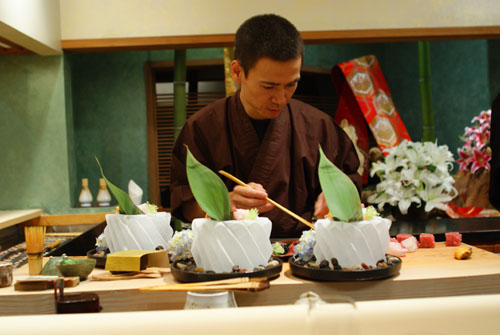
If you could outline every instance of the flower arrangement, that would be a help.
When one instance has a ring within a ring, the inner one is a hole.
[[[491,149],[489,145],[490,139],[491,110],[481,111],[479,116],[474,117],[471,122],[474,126],[470,127],[465,127],[465,132],[463,136],[464,146],[458,149],[459,158],[457,161],[460,170],[465,172],[468,171],[475,173],[481,168],[488,170],[490,169],[489,161],[491,160]]]
[[[433,142],[410,142],[406,140],[395,147],[383,150],[387,153],[383,162],[374,162],[370,174],[379,176],[381,181],[376,185],[376,192],[367,198],[370,203],[378,204],[378,209],[382,210],[386,204],[397,206],[402,214],[407,214],[409,208],[413,202],[419,207],[425,202],[425,211],[429,212],[435,208],[445,210],[446,204],[456,196],[457,191],[453,185],[455,181],[449,172],[453,166],[453,156],[446,145],[439,146]]]
[[[317,231],[310,229],[312,230],[307,230],[303,232],[299,240],[299,242],[294,249],[294,253],[295,257],[299,258],[306,262],[310,261],[313,257],[313,253],[316,242],[315,235]]]
[[[168,249],[171,256],[171,261],[190,259],[191,255],[191,248],[192,244],[193,236],[192,230],[186,229],[187,230],[177,231],[172,238],[168,243]]]

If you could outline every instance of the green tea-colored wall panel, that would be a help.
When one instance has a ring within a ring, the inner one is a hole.
[[[420,141],[422,137],[422,120],[420,102],[419,73],[418,64],[417,43],[384,43],[383,51],[378,55],[380,66],[392,95],[394,104],[400,115],[410,136],[413,141]]]
[[[108,178],[115,184],[126,191],[128,182],[131,178],[144,189],[144,194],[148,196],[146,112],[144,75],[143,68],[149,54],[145,52],[128,52],[122,53],[79,54],[68,56],[71,68],[71,72],[75,134],[75,149],[78,181],[84,178],[89,178],[89,185],[95,200],[97,193],[100,174],[94,156],[98,157]]]
[[[73,111],[72,89],[71,80],[71,69],[67,57],[63,56],[64,66],[64,89],[66,117],[68,157],[68,173],[69,183],[70,205],[74,206],[78,206],[77,199],[73,196],[80,192],[81,186],[77,179],[77,172],[75,148],[74,126]]]
[[[463,142],[459,137],[463,135],[465,126],[470,126],[471,119],[483,110],[489,109],[490,97],[488,78],[488,65],[487,42],[483,40],[477,41],[450,41],[434,42],[430,43],[431,53],[432,88],[436,130],[436,136],[440,144],[447,144],[454,155],[458,159],[457,148],[462,146]]]
[[[222,48],[203,48],[201,49],[188,49],[186,55],[187,59],[219,59],[223,59],[224,55],[224,49]]]
[[[148,51],[83,54],[71,54],[66,56],[70,62],[73,99],[73,107],[75,131],[75,149],[78,182],[83,178],[88,178],[90,188],[95,200],[98,188],[99,171],[93,155],[97,155],[103,167],[106,177],[116,185],[126,191],[130,179],[134,180],[144,191],[143,201],[149,200],[147,136],[146,123],[147,119],[145,93],[144,64],[149,61],[173,60],[174,50]],[[188,58],[223,58],[223,49],[194,49],[188,51]]]
[[[70,206],[68,175],[67,127],[65,109],[63,61],[61,56],[14,55],[16,56],[0,56],[0,155],[2,162],[0,166],[1,185],[0,194],[0,209],[40,208],[49,213],[59,211]]]
[[[338,44],[334,45],[306,45],[305,50],[304,65],[309,66],[315,66],[330,69],[340,63],[348,61],[352,59],[367,55],[376,54],[378,55],[383,50],[384,46],[383,44]]]

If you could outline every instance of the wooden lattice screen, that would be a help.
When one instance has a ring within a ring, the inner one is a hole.
[[[156,96],[156,131],[157,141],[158,163],[158,180],[160,191],[168,189],[170,182],[170,177],[171,155],[174,143],[174,99],[173,94],[160,94]],[[186,93],[186,119],[208,104],[220,98],[224,97],[224,92],[214,92],[210,93]]]

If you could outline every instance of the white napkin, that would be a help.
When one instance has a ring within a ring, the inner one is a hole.
[[[128,192],[133,202],[136,206],[140,205],[142,202],[143,190],[132,180],[130,180],[128,186]]]

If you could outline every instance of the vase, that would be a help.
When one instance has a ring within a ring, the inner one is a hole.
[[[331,259],[336,258],[339,264],[344,267],[353,267],[365,263],[375,268],[379,260],[385,260],[385,253],[388,247],[390,239],[389,232],[391,221],[384,218],[378,217],[371,220],[366,220],[354,222],[348,222],[334,221],[330,219],[325,219],[317,220],[315,225],[316,233],[316,243],[314,249],[314,254],[318,263],[326,259],[331,265]]]
[[[88,184],[88,179],[86,178],[82,178],[82,187],[81,191],[79,195],[79,202],[81,207],[90,207],[92,203],[93,197],[89,189]]]
[[[99,189],[96,200],[98,204],[98,206],[104,207],[105,206],[110,206],[111,198],[111,196],[107,188],[104,178],[100,178],[99,181]]]
[[[119,251],[139,249],[142,250],[157,250],[158,246],[166,250],[168,247],[168,241],[172,238],[173,230],[170,225],[171,215],[166,212],[133,215],[113,214],[107,214],[106,217],[107,226],[104,230],[104,235],[111,253]]]
[[[184,309],[202,309],[225,308],[232,308],[237,306],[233,291],[211,292],[198,292],[188,291],[186,297],[186,301]]]
[[[270,241],[270,235],[272,226],[271,221],[267,218],[262,217],[254,220],[239,220],[217,221],[203,218],[192,220],[193,241],[191,251],[197,266],[206,270],[218,272],[231,272],[236,264],[241,269],[253,270],[256,266],[265,266],[268,262],[272,254],[272,247]]]

